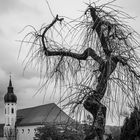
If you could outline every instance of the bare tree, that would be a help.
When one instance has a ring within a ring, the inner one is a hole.
[[[81,105],[89,112],[91,113],[94,119],[93,121],[91,133],[87,136],[86,136],[85,140],[89,140],[96,137],[100,140],[104,139],[103,138],[106,115],[106,106],[102,102],[106,97],[110,99],[115,100],[117,95],[121,95],[121,101],[117,102],[113,101],[117,104],[115,105],[121,104],[122,105],[126,102],[133,105],[136,104],[136,100],[139,96],[138,94],[140,78],[139,71],[139,62],[140,60],[136,53],[139,46],[139,44],[136,39],[138,35],[131,27],[125,24],[124,19],[131,19],[131,17],[125,13],[119,10],[116,10],[111,6],[113,1],[108,3],[98,6],[94,3],[89,4],[83,15],[79,18],[66,22],[63,17],[56,16],[52,22],[48,25],[43,25],[38,32],[33,26],[33,31],[28,33],[23,40],[22,43],[28,43],[31,47],[27,57],[29,56],[29,62],[33,61],[34,59],[38,60],[37,65],[39,61],[41,65],[40,69],[42,70],[45,66],[46,84],[49,80],[47,79],[55,78],[56,83],[62,82],[67,83],[73,87],[75,86],[74,92],[71,91],[67,97],[67,98],[71,98],[69,104],[71,104],[74,112],[78,106]]]

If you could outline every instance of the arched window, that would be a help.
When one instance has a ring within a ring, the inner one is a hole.
[[[6,107],[5,109],[5,115],[6,113]]]
[[[28,129],[28,133],[30,133],[30,129]]]
[[[34,133],[36,133],[36,129],[34,129]]]
[[[14,112],[14,108],[12,108],[11,111],[12,115]]]

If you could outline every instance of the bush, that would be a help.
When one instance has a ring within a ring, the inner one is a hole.
[[[78,132],[80,131],[70,129],[67,127],[63,128],[65,127],[54,125],[46,125],[42,127],[38,127],[35,135],[36,139],[41,140],[82,140],[82,133]]]
[[[124,124],[121,129],[121,131],[120,140],[135,140],[135,138],[140,138],[140,112],[137,107],[135,107],[133,112],[131,114],[129,118],[127,116],[125,119]]]

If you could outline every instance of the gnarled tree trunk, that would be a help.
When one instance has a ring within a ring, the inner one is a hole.
[[[133,90],[139,83],[140,76],[135,68],[139,64],[139,60],[135,54],[134,47],[131,43],[136,43],[135,37],[132,36],[129,32],[130,28],[126,25],[121,24],[120,20],[114,18],[115,13],[109,13],[103,10],[103,7],[106,5],[99,7],[93,7],[89,5],[85,13],[86,20],[82,21],[82,27],[86,27],[87,33],[82,45],[78,45],[78,47],[82,47],[83,51],[82,53],[74,52],[70,51],[72,50],[67,50],[67,48],[63,48],[63,44],[55,42],[54,40],[49,38],[47,32],[54,26],[57,21],[61,23],[63,20],[63,18],[59,18],[58,15],[55,18],[48,26],[43,27],[38,31],[35,30],[33,34],[32,31],[30,34],[34,36],[33,42],[31,46],[31,51],[33,48],[33,58],[38,56],[43,61],[48,62],[46,66],[46,70],[45,75],[50,74],[50,70],[53,74],[58,72],[64,79],[63,74],[68,73],[67,68],[72,69],[70,66],[72,61],[76,59],[79,63],[80,71],[82,71],[81,65],[81,61],[87,62],[89,57],[91,57],[91,60],[97,64],[99,74],[96,78],[97,86],[89,93],[85,93],[87,98],[82,100],[82,104],[87,111],[91,113],[94,119],[91,131],[89,135],[84,139],[87,140],[94,139],[96,136],[99,140],[103,139],[104,130],[106,117],[106,108],[101,102],[106,92],[108,84],[109,79],[116,68],[118,63],[122,64],[119,72],[124,76],[121,80],[119,74],[116,79],[120,79],[118,86],[120,86],[120,81],[126,80],[127,82],[123,83],[122,81],[122,85],[125,84],[125,88],[130,92],[134,91]],[[50,59],[54,58],[54,64],[50,66]],[[137,85],[135,86],[132,82],[137,82]],[[133,80],[128,81],[129,77]],[[129,34],[132,38],[128,38]],[[93,66],[89,65],[90,69]],[[126,92],[123,89],[122,93]],[[66,65],[63,64],[67,61]],[[125,69],[122,68],[125,66]],[[87,86],[91,85],[91,83],[88,85]],[[126,40],[128,39],[128,43]],[[124,78],[126,75],[126,79]],[[58,81],[58,79],[55,80]]]

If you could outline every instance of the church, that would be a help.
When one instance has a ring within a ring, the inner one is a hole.
[[[0,140],[6,140],[10,138],[10,140],[35,140],[35,134],[38,127],[41,127],[45,125],[43,124],[58,124],[56,125],[70,123],[74,122],[73,119],[72,119],[63,111],[54,103],[47,104],[34,107],[17,110],[17,97],[14,93],[14,90],[12,84],[11,78],[10,77],[9,84],[7,90],[7,92],[4,97],[5,111],[5,122],[4,124],[0,124]]]

